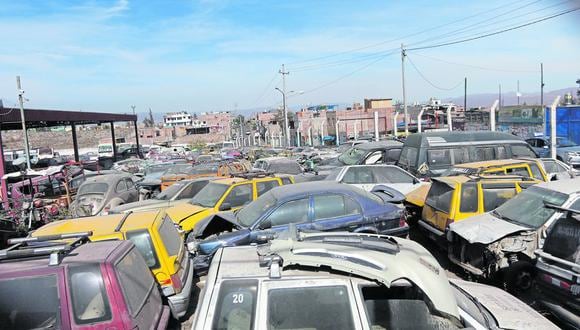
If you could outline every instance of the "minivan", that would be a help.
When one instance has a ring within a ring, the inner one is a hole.
[[[397,165],[419,177],[430,177],[439,176],[447,169],[456,164],[502,159],[525,157],[537,158],[538,156],[535,152],[523,139],[510,134],[498,132],[429,132],[427,133],[417,133],[409,135],[405,141],[398,160]]]

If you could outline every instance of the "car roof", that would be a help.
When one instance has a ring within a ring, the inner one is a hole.
[[[384,140],[382,141],[377,141],[365,143],[361,143],[354,146],[352,147],[354,148],[362,150],[369,150],[385,148],[384,149],[399,147],[403,147],[403,143],[393,140]]]
[[[559,180],[547,182],[543,182],[535,186],[567,194],[580,193],[580,177],[573,178],[564,180]]]
[[[119,173],[117,174],[109,174],[92,176],[86,180],[83,184],[86,183],[97,183],[104,182],[108,183],[115,182],[123,178],[130,178],[131,176],[130,174],[124,173]]]
[[[532,159],[501,159],[499,160],[494,160],[474,162],[454,165],[454,167],[459,168],[472,168],[474,169],[481,168],[498,167],[517,164],[523,164],[536,163],[536,161]]]
[[[68,233],[92,231],[92,237],[101,236],[107,236],[116,233],[115,230],[124,217],[125,219],[119,232],[123,232],[153,227],[154,222],[161,216],[165,214],[161,211],[152,211],[150,212],[145,212],[118,214],[103,216],[97,216],[74,219],[61,220],[49,223],[39,228],[31,234],[33,236]]]
[[[304,182],[276,187],[269,191],[276,199],[282,199],[291,197],[297,195],[301,195],[306,193],[310,193],[314,194],[328,192],[343,193],[351,195],[362,190],[353,186],[330,181],[316,181],[312,182]]]
[[[434,181],[441,182],[451,186],[462,183],[469,182],[485,181],[486,183],[507,182],[520,182],[524,181],[533,182],[540,182],[531,178],[526,178],[521,176],[513,175],[462,175],[447,176],[443,177],[436,177],[430,178]]]
[[[271,279],[279,278],[283,279],[294,276],[311,276],[319,277],[325,275],[316,270],[322,268],[331,272],[333,277],[338,276],[348,279],[353,275],[390,287],[395,281],[406,280],[418,286],[427,296],[437,310],[459,318],[456,301],[445,271],[425,248],[414,241],[378,235],[339,232],[331,233],[299,233],[295,239],[291,230],[287,235],[273,240],[268,244],[257,246],[227,247],[220,250],[216,257],[220,265],[217,275],[220,279],[248,277],[267,277]],[[393,251],[387,252],[372,248],[356,245],[359,239],[363,240],[381,237],[392,246]],[[275,256],[281,258],[282,267],[278,278],[271,268],[260,266],[260,261],[275,263]],[[348,239],[355,239],[344,244],[337,243]],[[229,263],[236,266],[227,267]]]
[[[465,142],[502,141],[509,141],[519,142],[525,143],[525,141],[521,138],[511,134],[500,132],[490,132],[486,131],[472,132],[458,131],[451,132],[448,131],[444,132],[429,132],[415,133],[408,136],[405,140],[405,145],[417,147],[422,146],[428,146],[434,144],[454,143]]]
[[[129,241],[109,240],[110,241],[92,242],[82,244],[75,248],[69,253],[65,254],[59,264],[55,266],[49,266],[49,256],[29,258],[23,258],[11,259],[5,262],[0,263],[0,277],[4,274],[35,269],[43,269],[49,267],[57,267],[65,265],[84,263],[97,263],[104,262],[112,253],[126,245],[129,246],[133,244]]]

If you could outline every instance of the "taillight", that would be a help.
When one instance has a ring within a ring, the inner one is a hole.
[[[567,291],[570,291],[571,289],[571,284],[569,283],[558,279],[546,274],[544,274],[543,277],[544,281],[545,281],[551,284],[559,287]]]
[[[403,227],[406,226],[406,218],[407,214],[405,210],[403,210],[400,212],[399,227]]]
[[[172,282],[173,287],[175,288],[176,292],[180,292],[182,288],[183,283],[182,283],[178,273],[171,275],[169,281]]]

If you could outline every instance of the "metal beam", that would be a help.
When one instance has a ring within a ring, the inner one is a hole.
[[[140,158],[144,157],[145,156],[141,154],[141,152],[139,140],[139,134],[137,125],[137,121],[133,121],[135,132],[135,138],[137,150],[137,152]]]
[[[7,184],[5,179],[2,179],[5,173],[5,167],[4,158],[3,147],[2,143],[1,130],[0,131],[0,176],[1,186],[0,188],[1,198],[3,202],[7,202],[8,201],[7,188]]]
[[[116,154],[117,156],[116,149],[116,141],[114,127],[114,122],[110,122],[111,128],[110,126],[111,132],[112,143],[113,155],[113,162],[116,162],[117,160]]]
[[[75,123],[71,123],[72,134],[73,148],[75,162],[79,162],[80,159],[78,149],[78,143],[76,131],[76,125]]]

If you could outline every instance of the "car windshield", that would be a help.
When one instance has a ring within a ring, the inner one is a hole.
[[[178,182],[170,186],[154,197],[154,199],[159,200],[169,200],[175,196],[182,188],[182,187],[186,184],[182,182]]]
[[[80,195],[87,194],[104,194],[108,191],[108,187],[109,187],[107,183],[86,183],[80,187],[78,194]]]
[[[365,150],[363,150],[356,148],[352,148],[347,151],[343,153],[338,157],[339,161],[346,165],[354,165],[359,164],[362,159],[367,153]]]
[[[59,298],[56,274],[55,275],[15,278],[4,280],[0,280],[0,324],[3,329],[57,329],[61,328],[60,321],[60,310],[61,306]]]
[[[277,204],[277,201],[272,194],[266,193],[256,200],[250,203],[246,206],[237,212],[236,216],[239,223],[241,225],[244,227],[248,227],[252,225],[259,217]]]
[[[203,188],[190,200],[190,204],[196,205],[209,208],[213,208],[221,198],[227,190],[229,186],[225,184],[211,182]]]
[[[200,164],[202,165],[197,165],[193,167],[193,169],[188,173],[193,174],[215,174],[218,172],[219,166],[218,164]]]
[[[494,212],[495,215],[507,221],[515,223],[526,227],[537,228],[541,226],[555,213],[555,209],[546,208],[544,203],[554,204],[560,206],[570,197],[566,194],[534,186],[532,186],[497,208]]]
[[[298,163],[296,162],[272,162],[269,167],[268,171],[274,173],[280,173],[296,175],[302,173],[302,171]]]

